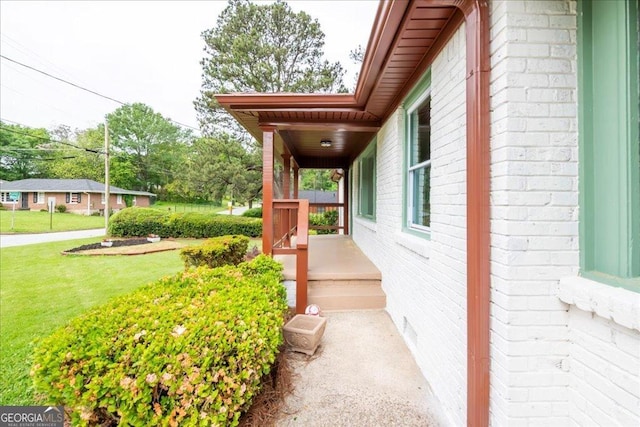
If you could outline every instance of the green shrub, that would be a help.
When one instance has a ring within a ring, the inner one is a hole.
[[[329,211],[325,211],[323,214],[325,220],[327,224],[327,225],[331,225],[333,226],[338,225],[338,211],[336,210],[331,210]]]
[[[309,213],[309,222],[310,226],[336,226],[338,223],[338,211],[326,211],[323,213]],[[319,229],[316,234],[335,234],[338,232],[336,230],[326,229]]]
[[[242,216],[246,217],[257,218],[262,218],[262,207],[257,207],[259,208],[255,208],[249,209],[242,213]]]
[[[60,204],[55,206],[55,210],[60,213],[65,213],[67,210],[67,206],[62,204]]]
[[[133,207],[124,209],[109,219],[109,234],[113,236],[126,237],[145,236],[149,234],[156,234],[162,237],[207,238],[228,235],[243,235],[251,237],[261,236],[263,222],[259,219],[217,214],[192,212],[184,213],[174,213],[148,208]]]
[[[281,283],[281,264],[263,255],[248,263],[211,269],[201,268],[166,278],[87,312],[39,343],[35,350],[32,374],[36,390],[47,404],[64,405],[71,409],[73,425],[113,424],[139,426],[160,425],[237,425],[240,414],[250,406],[252,399],[259,391],[261,377],[269,373],[282,340],[281,330],[286,310],[286,292]]]
[[[201,244],[196,246],[185,247],[180,251],[180,255],[185,264],[185,268],[203,266],[207,266],[213,268],[225,265],[236,265],[243,261],[248,249],[249,238],[245,236],[239,236],[224,236],[212,238],[207,240]]]
[[[262,223],[261,219],[249,218],[238,216],[200,213],[194,212],[188,212],[188,213],[172,214],[168,224],[173,237],[180,237],[203,238],[230,235],[244,235],[250,237],[256,237],[261,235],[262,231]]]
[[[144,236],[151,234],[156,234],[162,237],[172,237],[165,233],[165,223],[168,215],[161,211],[153,209],[134,207],[121,210],[109,218],[109,234],[113,236],[127,237]]]

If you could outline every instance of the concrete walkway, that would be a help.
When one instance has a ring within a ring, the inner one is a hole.
[[[82,238],[97,237],[105,236],[105,228],[101,228],[97,229],[71,231],[50,233],[24,234],[0,235],[0,248],[42,243],[78,239]]]
[[[355,312],[333,312],[326,314],[328,321],[324,337],[315,355],[310,357],[299,353],[291,353],[295,374],[293,380],[296,389],[288,398],[277,423],[278,426],[350,426],[434,426],[442,424],[438,405],[407,347],[386,311],[359,311]]]

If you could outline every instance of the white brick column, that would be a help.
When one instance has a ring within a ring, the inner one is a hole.
[[[491,422],[496,425],[539,423],[547,425],[569,424],[569,363],[568,306],[558,299],[556,291],[560,277],[576,274],[578,267],[578,190],[576,40],[575,2],[566,0],[550,1],[510,1],[492,1],[491,44],[492,59],[491,92],[492,124],[491,151],[491,245],[492,293],[491,318]]]

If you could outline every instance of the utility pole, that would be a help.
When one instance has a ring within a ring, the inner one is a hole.
[[[105,203],[104,207],[105,227],[105,234],[108,233],[109,211],[110,187],[109,162],[109,138],[108,123],[105,118]]]

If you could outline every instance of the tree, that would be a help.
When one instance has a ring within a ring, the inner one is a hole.
[[[286,3],[280,1],[270,4],[254,4],[244,0],[231,0],[218,19],[216,26],[203,32],[206,56],[201,62],[203,69],[202,93],[195,103],[201,125],[205,133],[211,134],[220,121],[224,121],[228,129],[228,115],[221,112],[213,94],[251,91],[264,92],[293,92],[304,93],[346,91],[342,83],[343,69],[339,62],[331,63],[323,58],[324,34],[317,19],[313,19],[305,12],[294,13]]]
[[[114,166],[119,165],[123,167],[122,173],[129,167],[129,172],[133,172],[133,178],[129,184],[129,189],[157,192],[164,193],[166,185],[173,181],[175,175],[185,158],[186,151],[191,137],[190,133],[175,125],[158,113],[154,112],[152,108],[142,103],[125,104],[107,116],[109,131],[114,162]]]
[[[47,144],[50,140],[50,136],[46,129],[38,128],[31,128],[18,125],[13,125],[0,122],[0,179],[10,181],[42,176],[43,162],[47,160],[50,155],[46,148]]]
[[[363,62],[365,53],[365,49],[363,49],[362,45],[358,45],[355,49],[350,51],[349,53],[349,57],[351,61],[355,64],[360,64],[360,66]],[[355,88],[356,88],[359,77],[359,72],[357,72],[355,76],[354,83],[354,88],[353,92],[355,92]]]
[[[327,169],[303,169],[300,174],[301,178],[300,186],[302,190],[337,191],[337,183],[331,180],[331,170]]]
[[[45,165],[47,178],[70,179],[89,179],[104,183],[104,158],[101,154],[104,147],[104,127],[93,128],[75,132],[75,139],[72,139],[73,132],[67,126],[61,126],[51,132],[60,143],[52,144],[51,147],[56,149],[52,152],[52,160]],[[71,145],[78,147],[74,149]]]
[[[172,192],[182,194],[185,199],[196,199],[200,197],[205,200],[221,203],[224,196],[231,197],[235,202],[243,203],[247,202],[251,205],[252,201],[259,197],[262,187],[261,172],[261,154],[255,150],[247,150],[239,141],[228,134],[220,134],[211,138],[201,138],[195,141],[192,147],[192,151],[187,162],[184,178],[173,183],[170,188]]]

